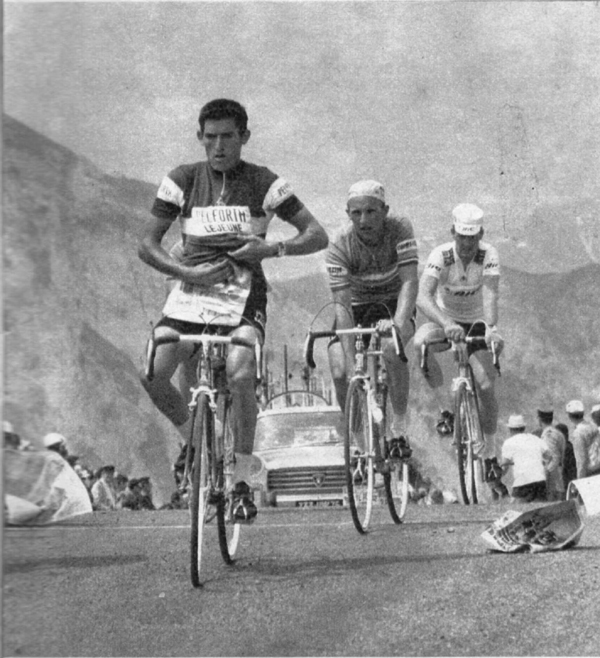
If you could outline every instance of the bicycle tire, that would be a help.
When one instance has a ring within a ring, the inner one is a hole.
[[[208,500],[210,489],[210,478],[209,449],[212,415],[206,394],[201,393],[193,413],[190,435],[190,443],[194,451],[191,479],[190,511],[191,515],[190,570],[192,586],[197,587],[202,586],[201,577],[201,570],[203,550],[205,521],[208,508]]]
[[[394,523],[401,524],[406,512],[409,500],[409,467],[407,461],[402,461],[399,468],[400,474],[395,469],[390,473],[384,475],[384,485],[387,503],[389,511]],[[393,486],[396,480],[399,482],[399,486]],[[398,502],[395,500],[399,498]]]
[[[221,405],[219,417],[221,427],[216,433],[215,440],[218,467],[219,471],[218,476],[219,487],[221,493],[217,507],[217,521],[220,551],[225,564],[232,564],[239,544],[241,529],[241,524],[232,522],[230,511],[231,507],[231,502],[229,493],[232,487],[231,481],[234,465],[234,438],[230,414],[231,410],[231,399],[227,394]]]
[[[454,440],[456,446],[460,489],[464,505],[478,504],[478,499],[474,463],[473,444],[480,439],[480,435],[478,411],[472,392],[467,388],[467,383],[463,381],[458,385],[455,395]]]
[[[363,380],[357,379],[351,381],[348,392],[345,408],[345,416],[346,426],[344,448],[348,501],[354,525],[359,533],[365,534],[369,526],[373,503],[374,485],[373,438],[366,393]]]

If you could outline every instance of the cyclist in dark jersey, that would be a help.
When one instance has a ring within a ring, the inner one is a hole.
[[[335,303],[336,328],[351,328],[358,324],[365,327],[376,326],[384,330],[396,329],[405,347],[415,332],[414,317],[418,285],[418,253],[412,225],[407,218],[390,213],[383,186],[376,181],[365,180],[355,183],[349,190],[346,211],[352,224],[342,228],[331,242],[328,250],[326,262],[331,290]],[[383,338],[383,349],[388,375],[393,413],[391,450],[400,450],[400,457],[404,446],[408,449],[406,438],[406,417],[409,389],[409,371],[405,356],[396,355],[392,338]],[[329,358],[338,404],[344,409],[348,386],[348,379],[354,372],[354,338],[343,337],[341,341],[333,340],[329,347]]]
[[[198,137],[206,152],[207,161],[181,165],[170,172],[162,181],[152,208],[152,218],[145,231],[139,250],[139,257],[150,266],[176,280],[165,305],[159,325],[172,327],[181,332],[200,333],[205,326],[226,328],[227,332],[246,339],[263,341],[266,318],[267,286],[261,263],[264,258],[309,254],[326,248],[328,240],[325,231],[296,195],[289,184],[267,168],[245,162],[241,157],[242,148],[250,139],[245,108],[237,102],[226,99],[216,99],[206,104],[200,111]],[[233,393],[233,417],[236,441],[236,465],[234,481],[251,518],[257,513],[247,496],[257,411],[255,395],[255,365],[253,352],[243,347],[231,346],[227,362],[228,380]],[[188,434],[189,415],[186,397],[170,382],[178,366],[192,358],[192,345],[175,343],[161,346],[157,355],[154,380],[141,380],[156,407],[179,428],[183,436]],[[266,236],[269,223],[275,215],[295,227],[299,234],[283,242],[267,241]],[[180,220],[183,250],[181,258],[173,258],[162,245],[163,238],[176,219]]]

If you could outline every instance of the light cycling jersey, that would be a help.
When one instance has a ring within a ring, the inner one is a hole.
[[[484,276],[500,276],[499,260],[497,250],[490,244],[480,241],[477,253],[472,261],[465,268],[455,249],[455,243],[452,241],[434,248],[429,257],[425,266],[424,275],[432,276],[438,280],[437,296],[437,303],[441,310],[457,322],[471,323],[483,318],[483,296],[482,291]]]
[[[152,208],[152,214],[161,219],[180,220],[183,243],[182,263],[190,266],[219,260],[245,243],[241,236],[250,234],[265,237],[269,223],[275,214],[286,222],[295,216],[303,207],[289,183],[268,169],[242,160],[231,170],[224,172],[214,171],[207,162],[182,165],[171,171],[162,181]],[[266,310],[266,282],[261,264],[251,265],[234,263],[236,278],[229,283],[210,286],[193,286],[179,282],[172,292],[163,311],[164,315],[186,321],[204,323],[215,319],[220,324],[238,324],[250,294],[254,306],[260,310]]]
[[[412,224],[407,218],[390,214],[384,219],[385,225],[384,238],[381,244],[373,247],[362,242],[354,230],[352,225],[344,227],[331,241],[326,258],[326,263],[331,291],[335,292],[350,288],[352,304],[397,300],[402,285],[401,268],[410,264],[418,264],[418,252]]]

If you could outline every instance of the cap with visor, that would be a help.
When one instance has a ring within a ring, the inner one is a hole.
[[[457,234],[468,236],[473,236],[478,234],[483,226],[483,212],[477,205],[466,203],[461,203],[454,208],[452,212],[454,229]]]

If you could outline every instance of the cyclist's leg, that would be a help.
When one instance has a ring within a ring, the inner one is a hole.
[[[171,382],[179,363],[189,358],[193,351],[193,346],[189,344],[179,343],[160,345],[157,351],[154,364],[154,377],[150,382],[142,372],[141,382],[156,407],[175,425],[181,429],[188,420],[189,412],[186,400],[177,388]],[[156,332],[161,332],[159,327]]]
[[[348,391],[348,379],[346,371],[346,361],[344,351],[341,342],[337,339],[333,339],[328,346],[328,356],[330,371],[336,394],[336,399],[341,410],[344,410]]]
[[[226,370],[228,384],[232,394],[232,404],[231,415],[235,438],[236,470],[234,481],[247,481],[253,448],[257,415],[258,411],[256,397],[256,364],[254,351],[244,346],[231,345],[228,353]],[[249,325],[241,325],[231,334],[250,341],[262,341],[262,333],[254,327]]]
[[[494,367],[492,354],[485,350],[478,350],[471,355],[470,361],[477,388],[480,407],[480,416],[485,439],[485,448],[482,457],[491,457],[499,455],[501,451],[501,446],[495,446],[495,438],[498,416],[498,405],[495,392],[496,371]]]
[[[393,338],[384,338],[382,341],[382,347],[383,355],[388,375],[388,382],[390,390],[390,396],[393,415],[391,427],[394,438],[402,435],[406,435],[406,415],[408,404],[410,382],[409,369],[408,363],[402,361],[400,357],[396,353]]]

